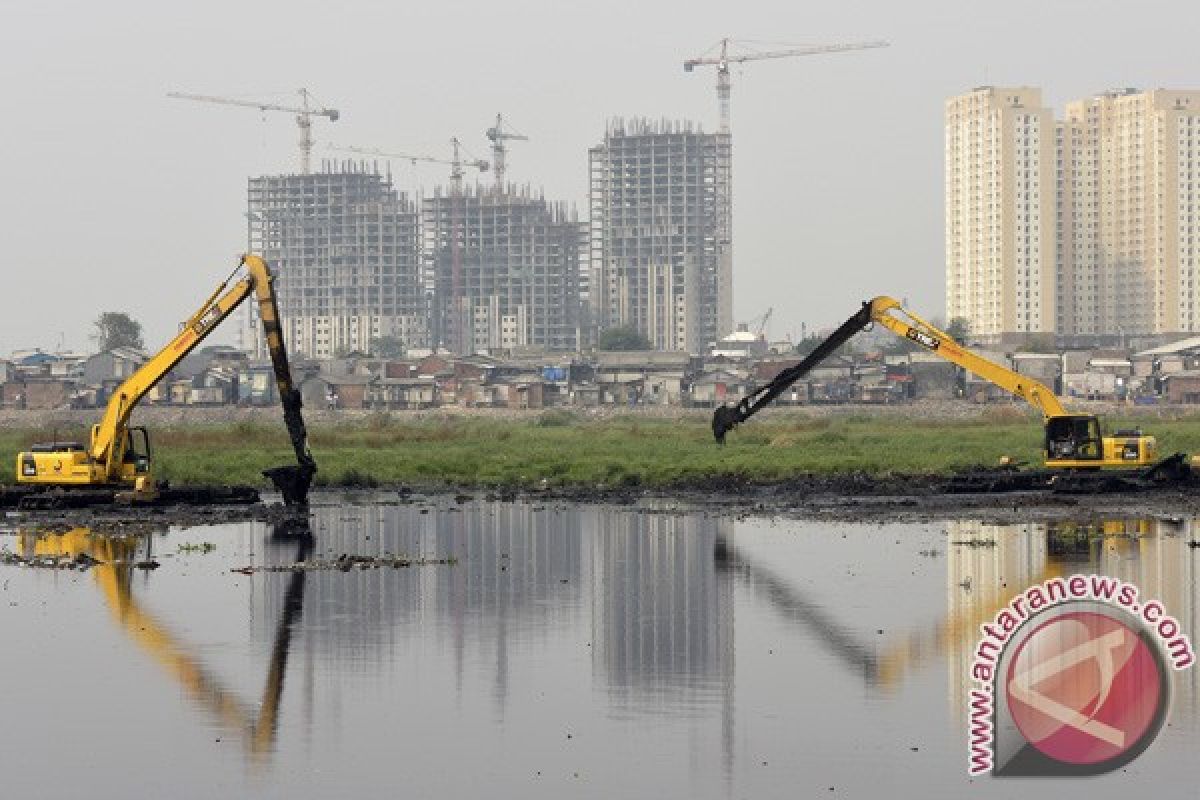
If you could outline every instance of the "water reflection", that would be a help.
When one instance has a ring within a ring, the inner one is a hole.
[[[1191,521],[1145,520],[993,526],[961,521],[908,526],[745,519],[694,513],[474,501],[446,507],[372,504],[317,507],[308,529],[269,528],[257,523],[142,536],[96,536],[84,530],[16,538],[25,555],[88,553],[101,562],[91,576],[128,639],[173,677],[199,715],[177,714],[159,730],[126,732],[134,737],[185,736],[212,730],[233,733],[278,796],[357,796],[397,770],[415,796],[478,796],[485,784],[491,794],[554,797],[573,792],[577,775],[588,776],[596,796],[719,796],[827,795],[829,785],[865,797],[884,779],[895,781],[897,796],[913,796],[936,779],[947,797],[1002,789],[966,785],[961,762],[964,681],[979,625],[1025,586],[1058,574],[1101,572],[1133,582],[1160,600],[1195,639],[1198,601]],[[458,557],[457,564],[430,567],[230,573],[231,567],[283,567],[298,561],[329,560],[341,555]],[[184,563],[158,555],[165,567],[141,576],[132,564],[186,536],[215,541],[217,550]],[[1195,720],[1196,670],[1177,675],[1173,722]],[[162,767],[199,773],[229,767],[217,754],[190,753],[197,763]],[[1147,757],[1194,747],[1175,724]],[[143,688],[106,673],[116,706]],[[37,657],[15,653],[8,664],[35,675]],[[31,570],[13,581],[32,596],[42,576]],[[191,616],[203,594],[211,621]],[[51,621],[59,621],[52,591],[44,591]],[[82,637],[69,617],[57,629]],[[14,746],[0,729],[0,754]],[[82,700],[109,711],[102,697]],[[1181,760],[1174,776],[1189,777]]]
[[[1144,599],[1157,598],[1193,638],[1196,634],[1200,599],[1196,559],[1188,543],[1194,538],[1197,520],[1168,517],[1152,519],[1125,519],[997,525],[962,521],[946,522],[950,545],[947,564],[947,618],[932,638],[936,647],[947,653],[952,674],[966,675],[979,627],[1028,586],[1053,578],[1077,573],[1109,575],[1138,586]],[[1175,675],[1175,708],[1186,708],[1193,717],[1197,707],[1200,671],[1193,669]],[[951,680],[950,702],[959,709],[964,701],[965,683]]]
[[[193,705],[207,710],[224,731],[241,736],[251,760],[260,761],[273,752],[292,632],[303,611],[306,572],[290,573],[281,596],[282,602],[260,703],[248,703],[231,691],[195,650],[172,632],[171,627],[143,608],[134,595],[135,574],[157,568],[153,543],[166,532],[133,534],[96,533],[83,526],[63,532],[17,532],[17,554],[26,559],[63,560],[86,565],[121,630],[145,653],[161,665],[186,693]],[[305,561],[312,549],[313,538],[306,519],[284,521],[273,526],[268,541],[273,550],[290,552],[295,562]]]

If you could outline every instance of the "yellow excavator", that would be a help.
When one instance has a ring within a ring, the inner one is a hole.
[[[272,275],[264,259],[248,254],[190,318],[185,321],[178,334],[113,392],[101,421],[92,427],[90,444],[57,441],[32,445],[29,451],[18,453],[16,460],[17,483],[30,488],[92,489],[122,489],[119,499],[134,501],[153,501],[159,490],[152,473],[150,438],[145,428],[129,426],[131,414],[148,392],[192,351],[253,292],[258,299],[260,316],[273,365],[286,425],[298,463],[266,470],[264,474],[274,482],[288,505],[304,505],[308,490],[317,468],[307,444],[300,392],[293,385],[284,343]],[[230,282],[244,269],[244,276],[230,287]]]
[[[727,433],[764,407],[860,331],[876,323],[1024,400],[1042,413],[1044,422],[1044,465],[1049,470],[1078,472],[1108,469],[1137,470],[1141,477],[1153,479],[1178,478],[1190,473],[1190,466],[1180,452],[1160,461],[1155,438],[1138,430],[1120,430],[1111,435],[1103,435],[1096,415],[1069,413],[1051,389],[1040,382],[999,365],[964,348],[949,335],[902,306],[894,298],[879,296],[868,302],[798,364],[783,370],[771,381],[753,389],[735,405],[718,407],[713,414],[712,427],[717,443],[723,443]]]

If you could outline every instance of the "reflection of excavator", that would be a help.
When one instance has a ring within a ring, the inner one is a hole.
[[[73,559],[88,556],[95,565],[90,568],[116,620],[126,634],[170,673],[197,705],[210,711],[225,729],[242,735],[251,757],[257,760],[269,755],[274,745],[292,629],[299,619],[303,604],[306,573],[302,570],[291,573],[286,587],[280,621],[277,627],[261,701],[257,706],[245,703],[222,684],[219,678],[157,619],[139,606],[131,593],[135,563],[139,560],[138,547],[145,537],[97,535],[86,528],[77,528],[64,533],[22,533],[18,538],[19,553],[25,558],[46,557]],[[290,519],[278,525],[272,535],[272,542],[296,543],[296,561],[304,561],[312,550],[312,536],[305,520]]]
[[[944,618],[925,629],[918,629],[885,648],[879,649],[869,637],[860,635],[836,619],[824,601],[770,567],[743,555],[729,537],[718,536],[714,549],[714,561],[718,571],[728,571],[746,581],[772,608],[790,620],[802,624],[833,654],[855,671],[860,671],[869,685],[892,690],[911,672],[950,650],[976,646],[982,626],[1026,587],[1076,571],[1094,571],[1106,546],[1122,557],[1128,557],[1139,538],[1153,534],[1149,519],[1121,519],[1083,524],[1056,521],[1046,525],[1046,557],[1037,572],[1012,583],[964,589],[956,608],[950,608]]]
[[[1045,428],[1044,461],[1046,467],[1061,470],[1093,470],[1103,468],[1142,468],[1148,477],[1181,476],[1189,470],[1182,453],[1157,462],[1156,439],[1139,431],[1118,431],[1112,436],[1102,436],[1098,419],[1092,415],[1068,413],[1051,389],[1033,379],[996,364],[962,347],[950,336],[901,306],[896,300],[882,295],[868,302],[798,364],[783,370],[771,381],[752,390],[734,406],[723,406],[716,409],[712,422],[713,432],[718,442],[723,442],[726,433],[764,407],[858,332],[872,323],[879,323],[901,338],[907,339],[1023,399],[1043,414]]]
[[[131,500],[154,500],[157,488],[152,478],[149,434],[143,427],[129,427],[130,416],[140,400],[216,328],[252,291],[257,296],[260,314],[273,365],[286,423],[298,463],[265,471],[290,505],[304,503],[316,466],[308,447],[299,391],[293,386],[284,344],[272,276],[265,261],[255,255],[245,255],[237,268],[245,267],[246,275],[226,292],[232,273],[183,325],[179,334],[113,392],[101,422],[92,427],[90,445],[64,441],[33,445],[30,451],[18,453],[16,466],[17,482],[33,486],[72,488],[132,487]]]

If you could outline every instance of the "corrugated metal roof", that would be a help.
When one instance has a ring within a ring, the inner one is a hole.
[[[1193,349],[1200,349],[1200,337],[1190,337],[1165,345],[1136,353],[1134,357],[1174,354]]]

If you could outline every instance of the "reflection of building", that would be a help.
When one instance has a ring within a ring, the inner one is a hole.
[[[965,709],[968,672],[974,650],[979,640],[979,625],[990,621],[1000,609],[1026,588],[1054,577],[1093,573],[1110,576],[1137,586],[1143,599],[1158,599],[1195,643],[1200,613],[1200,575],[1187,543],[1197,523],[1144,520],[1111,520],[1093,523],[1031,523],[1011,526],[964,522],[946,522],[950,545],[947,560],[947,617],[939,632],[951,678],[948,683],[952,708]],[[1200,682],[1195,668],[1176,674],[1177,703],[1185,703],[1194,711],[1200,694]]]
[[[331,658],[360,658],[364,649],[392,647],[397,642],[429,636],[451,636],[460,672],[465,646],[478,646],[495,659],[497,690],[503,699],[508,628],[531,629],[552,628],[564,609],[577,607],[582,588],[583,558],[580,514],[536,512],[526,504],[497,504],[484,513],[423,513],[411,506],[348,506],[318,509],[314,533],[326,553],[377,556],[388,554],[459,558],[455,566],[362,570],[350,580],[340,572],[312,572],[306,592],[305,626],[320,632],[304,638],[304,646]],[[276,608],[287,573],[263,573],[268,590],[257,596],[265,608],[253,618],[268,621],[279,614]],[[290,561],[290,548],[279,548],[281,561]],[[340,624],[347,614],[353,615],[353,625]],[[277,556],[268,550],[268,562]]]
[[[714,551],[717,537],[732,533],[732,520],[696,516],[638,515],[628,514],[612,519],[606,535],[591,535],[594,570],[592,585],[593,664],[613,692],[641,707],[648,702],[660,707],[679,692],[694,688],[715,688],[733,680],[733,609],[731,576],[716,573]]]
[[[591,604],[591,659],[597,687],[633,709],[657,709],[701,696],[720,701],[725,710],[721,736],[729,735],[734,648],[732,578],[713,566],[716,537],[732,532],[732,519],[614,511],[596,507],[550,510],[523,503],[488,503],[428,514],[413,506],[347,506],[315,509],[314,529],[320,558],[334,558],[337,554],[457,556],[458,564],[446,566],[308,573],[300,647],[309,652],[295,662],[361,660],[372,652],[390,652],[440,642],[452,653],[459,691],[470,673],[464,665],[483,665],[496,703],[502,710],[508,699],[510,647],[527,655],[529,639],[548,642],[583,625]],[[269,639],[290,573],[263,572],[263,591],[255,593],[253,618],[259,639]],[[284,545],[264,551],[266,563],[291,563],[294,548]]]

